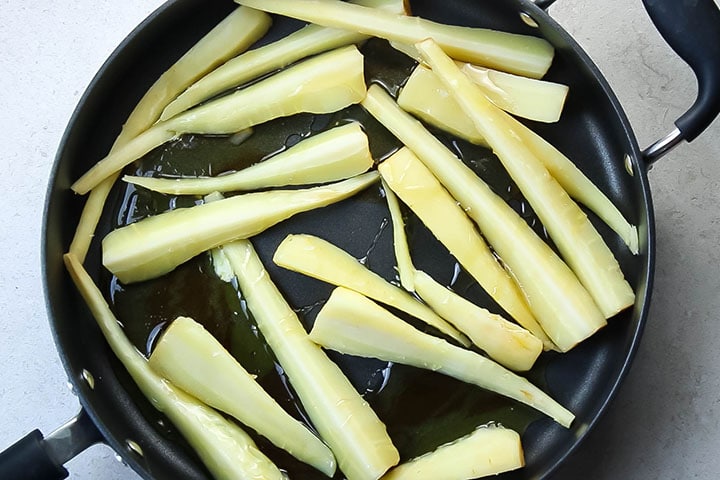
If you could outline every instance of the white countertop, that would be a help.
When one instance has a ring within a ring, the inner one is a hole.
[[[47,434],[77,413],[79,403],[66,386],[66,377],[54,346],[47,319],[42,288],[40,256],[42,214],[45,191],[55,151],[73,109],[95,72],[119,42],[162,1],[143,0],[52,2],[0,2],[0,131],[3,135],[0,218],[5,222],[0,231],[0,313],[0,401],[1,409],[0,451],[36,427]],[[716,479],[720,468],[720,258],[720,121],[716,121],[702,137],[664,157],[649,174],[655,203],[658,248],[654,294],[647,327],[633,367],[611,409],[557,478],[614,479]],[[603,71],[624,106],[642,147],[671,130],[673,121],[694,99],[695,83],[691,74],[655,33],[638,0],[561,0],[549,11],[581,43]],[[95,446],[68,464],[72,479],[130,479],[138,477],[118,461],[109,447]]]

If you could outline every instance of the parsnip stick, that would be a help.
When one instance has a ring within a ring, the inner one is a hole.
[[[382,182],[383,188],[391,216],[393,232],[393,244],[401,286],[409,292],[414,292],[414,275],[415,269],[413,265],[405,232],[404,223],[400,207],[400,203],[392,189],[391,189],[383,179]]]
[[[481,387],[519,401],[546,414],[566,428],[573,422],[574,415],[526,379],[515,374],[489,359],[473,351],[452,345],[444,340],[422,333],[361,294],[339,286],[333,292],[317,316],[310,334],[312,340],[323,346],[346,354],[371,357],[431,370]]]
[[[103,264],[124,283],[136,282],[163,275],[198,254],[236,239],[252,236],[297,213],[324,206],[347,198],[377,181],[378,175],[373,171],[338,183],[301,190],[278,190],[245,194],[187,208],[180,208],[147,218],[113,231],[102,240]]]
[[[251,86],[188,111],[165,122],[158,123],[100,161],[71,186],[74,191],[81,194],[86,193],[100,182],[158,146],[184,133],[215,134],[233,133],[272,119],[301,112],[320,113],[329,113],[360,101],[366,92],[363,74],[363,57],[353,45],[329,52],[304,61]]]
[[[636,227],[630,224],[605,194],[580,171],[571,160],[539,135],[512,117],[505,118],[515,131],[571,197],[583,204],[596,214],[621,237],[633,254],[638,254],[638,235]],[[450,94],[435,73],[425,67],[419,66],[412,74],[398,97],[398,104],[407,111],[427,122],[475,144],[487,146],[487,142],[477,130],[473,123]]]
[[[335,455],[339,467],[348,480],[376,480],[399,461],[399,455],[387,433],[385,426],[378,418],[370,406],[358,393],[342,372],[326,355],[318,345],[311,341],[296,314],[283,298],[248,240],[243,240],[224,245],[223,250],[230,261],[237,276],[239,287],[262,333],[286,374],[313,424]]]
[[[465,346],[471,345],[464,335],[425,305],[400,288],[393,285],[361,264],[357,259],[338,247],[318,237],[302,234],[287,236],[278,247],[273,257],[274,264],[313,277],[331,284],[352,289],[407,313],[427,323]]]
[[[490,145],[545,227],[565,260],[581,281],[605,317],[609,318],[626,308],[634,304],[635,295],[613,254],[587,217],[514,131],[508,115],[488,101],[481,91],[465,76],[434,41],[428,40],[415,45],[426,62],[430,65],[465,113]]]
[[[335,0],[274,0],[270,2],[263,0],[235,0],[239,4],[329,27],[345,29],[402,43],[413,44],[427,38],[433,38],[456,59],[492,68],[535,78],[541,78],[549,68],[554,54],[553,48],[548,42],[541,38],[486,29],[446,25],[420,18],[394,14]]]
[[[157,410],[166,415],[196,452],[216,480],[255,480],[259,478],[271,480],[282,480],[284,477],[277,467],[257,448],[251,438],[236,424],[227,420],[221,415],[201,402],[187,394],[154,372],[148,365],[146,360],[128,340],[102,294],[77,258],[72,253],[64,255],[65,264],[75,284],[88,306],[110,347],[142,392]]]
[[[427,166],[476,223],[482,233],[498,254],[524,293],[532,313],[548,336],[561,351],[566,351],[605,325],[606,321],[592,299],[573,273],[543,240],[539,238],[523,219],[497,195],[469,168],[409,114],[403,111],[381,87],[374,85],[368,89],[368,93],[362,105],[367,110],[417,155],[420,160]]]

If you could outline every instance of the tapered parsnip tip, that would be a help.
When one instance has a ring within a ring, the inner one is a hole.
[[[629,231],[627,236],[626,243],[628,247],[633,255],[638,255],[639,251],[639,240],[637,227],[633,225],[630,225]]]

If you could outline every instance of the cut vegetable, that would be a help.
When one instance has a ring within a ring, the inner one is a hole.
[[[336,468],[334,456],[328,447],[306,427],[287,413],[204,327],[188,317],[178,317],[172,322],[155,347],[149,361],[150,368],[180,388],[212,407],[231,415],[298,459],[313,466],[331,478]]]
[[[279,190],[245,194],[187,208],[182,208],[149,217],[111,232],[102,240],[103,264],[124,283],[136,282],[163,275],[198,254],[230,241],[254,235],[295,214],[312,209],[322,207],[349,197],[377,181],[378,175],[373,171],[338,183],[301,190]]]
[[[406,462],[392,469],[384,476],[382,480],[466,480],[479,478],[514,470],[524,466],[524,458],[520,436],[512,430],[496,426],[481,426],[470,434],[457,440],[439,447],[434,451]]]
[[[100,291],[75,256],[69,253],[64,256],[65,264],[76,286],[80,292],[112,350],[145,396],[156,409],[166,415],[196,452],[216,480],[255,480],[259,479],[280,480],[284,478],[278,468],[258,450],[251,438],[236,424],[227,420],[223,416],[156,374],[148,365],[146,360],[130,343]]]
[[[212,97],[232,88],[243,84],[260,76],[304,58],[336,48],[363,41],[369,37],[351,31],[332,29],[315,25],[308,25],[270,44],[252,50],[228,61],[192,85],[167,106],[160,117],[161,120],[166,120]],[[398,14],[404,13],[404,5],[402,0],[355,0],[353,3],[386,10]]]
[[[572,198],[582,203],[596,214],[621,237],[633,254],[638,254],[638,235],[636,227],[630,224],[610,200],[577,168],[573,162],[547,141],[515,119],[509,116],[505,118],[516,133]],[[398,103],[402,108],[432,125],[436,126],[470,142],[485,146],[487,143],[468,116],[463,113],[460,107],[435,73],[424,67],[418,67],[405,85],[398,98]]]
[[[151,190],[169,194],[197,194],[202,195],[216,191],[222,192],[252,190],[276,186],[304,185],[331,182],[348,178],[367,171],[373,164],[367,137],[358,123],[352,123],[317,134],[270,158],[240,171],[209,178],[161,178],[125,176],[124,180]]]
[[[340,469],[349,480],[376,480],[399,461],[399,455],[387,433],[385,426],[378,418],[370,406],[358,393],[342,372],[326,355],[319,346],[311,341],[296,314],[277,289],[248,240],[241,240],[224,246],[223,250],[232,264],[237,277],[240,289],[262,333],[289,379],[293,388],[322,439],[329,445],[335,455]]]
[[[335,50],[304,61],[251,86],[188,111],[167,121],[158,123],[138,136],[121,148],[101,160],[71,186],[76,193],[84,194],[106,178],[160,145],[184,133],[213,134],[224,134],[233,133],[278,117],[288,116],[299,112],[330,113],[362,100],[365,93],[363,70],[363,57],[353,45]]]
[[[394,14],[362,6],[334,0],[274,0],[270,2],[263,0],[235,0],[239,4],[329,27],[349,30],[407,44],[413,44],[427,38],[433,38],[456,59],[492,68],[535,78],[541,78],[549,68],[554,54],[553,48],[548,42],[541,38],[486,29],[446,25],[420,18]]]
[[[625,278],[615,257],[587,217],[514,131],[511,124],[505,120],[509,116],[486,99],[481,90],[473,85],[434,41],[429,40],[415,44],[418,50],[456,100],[464,112],[490,145],[541,221],[563,257],[585,287],[605,317],[609,318],[635,303],[635,294]]]
[[[338,247],[320,238],[310,235],[298,234],[300,235],[288,235],[279,245],[273,257],[274,264],[318,279],[337,286],[341,286],[354,290],[388,305],[392,306],[421,320],[464,345],[469,347],[470,343],[464,335],[426,306],[401,289],[393,285],[361,264],[357,259]]]
[[[414,277],[416,292],[434,311],[454,325],[471,339],[475,345],[487,353],[489,357],[508,368],[518,371],[527,371],[532,367],[539,355],[543,350],[543,342],[528,331],[513,323],[474,304],[440,284],[423,271],[416,271]]]
[[[378,168],[381,175],[391,188],[418,217],[423,223],[494,300],[518,322],[550,346],[551,343],[530,311],[521,291],[510,276],[499,263],[469,218],[453,197],[447,192],[436,178],[408,148],[402,148],[384,161]]]
[[[530,382],[479,354],[450,344],[444,340],[422,333],[359,293],[338,286],[318,314],[310,334],[312,340],[323,346],[346,354],[376,358],[435,371],[498,393],[528,405],[548,415],[566,428],[572,423],[574,415]]]
[[[381,87],[374,85],[368,89],[368,93],[362,105],[367,110],[416,154],[477,224],[481,232],[498,254],[520,287],[534,316],[548,336],[561,351],[567,351],[606,324],[604,317],[573,273],[543,240],[539,238],[523,219],[497,195],[469,168],[409,114],[403,111]]]
[[[382,181],[383,189],[391,216],[393,231],[393,243],[397,265],[398,274],[400,279],[401,286],[409,292],[414,292],[414,273],[415,269],[412,261],[406,236],[404,226],[400,204],[395,194],[383,179]]]

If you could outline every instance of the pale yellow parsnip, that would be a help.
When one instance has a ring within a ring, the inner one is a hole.
[[[409,292],[414,292],[414,272],[415,270],[410,253],[404,227],[405,227],[399,200],[393,191],[386,182],[382,180],[383,189],[391,216],[393,232],[393,244],[397,265],[398,275],[400,279],[401,286]]]

